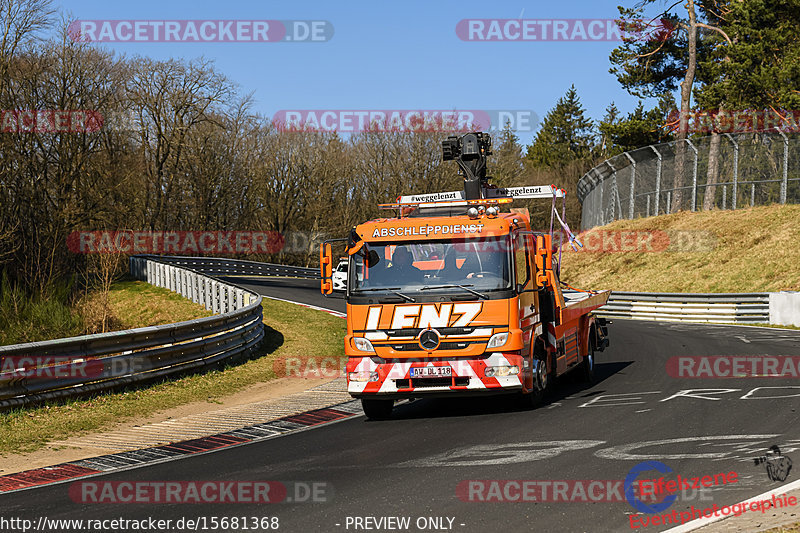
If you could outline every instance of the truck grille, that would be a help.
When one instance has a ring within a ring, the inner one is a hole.
[[[457,377],[453,378],[430,378],[408,379],[395,379],[395,386],[399,389],[405,389],[410,387],[417,388],[448,387],[453,385],[458,386],[469,386],[470,377]]]
[[[474,342],[442,342],[436,350],[459,350],[468,348]],[[390,345],[393,350],[402,352],[409,351],[423,351],[417,342],[412,343],[398,344]]]

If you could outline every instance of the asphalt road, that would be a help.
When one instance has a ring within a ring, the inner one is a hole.
[[[589,388],[565,378],[547,405],[534,410],[519,409],[511,400],[499,397],[416,401],[397,408],[391,421],[368,421],[362,416],[271,440],[94,478],[95,481],[252,480],[317,483],[319,503],[165,505],[76,503],[68,495],[69,484],[55,485],[0,496],[2,516],[88,519],[151,517],[176,520],[185,517],[278,516],[281,531],[457,531],[461,532],[512,531],[631,531],[629,519],[635,508],[612,489],[611,496],[623,501],[599,502],[552,501],[498,502],[498,498],[521,496],[515,485],[475,480],[588,480],[602,480],[605,487],[620,487],[606,481],[623,480],[640,461],[660,461],[683,478],[737,472],[736,481],[710,490],[685,490],[665,513],[690,508],[729,505],[782,486],[797,479],[798,467],[782,482],[769,480],[764,464],[756,465],[754,460],[776,444],[785,456],[800,458],[799,385],[798,378],[674,378],[666,370],[670,357],[688,355],[800,355],[800,332],[775,329],[659,323],[616,320],[610,327],[611,347],[597,357],[598,382]],[[344,311],[344,300],[320,297],[316,282],[303,280],[236,279],[240,283],[267,295]],[[410,517],[409,528],[378,527],[371,520],[356,528],[356,517]],[[652,525],[645,531],[660,531],[670,527]],[[639,478],[663,476],[651,470]],[[565,495],[575,497],[573,484]]]

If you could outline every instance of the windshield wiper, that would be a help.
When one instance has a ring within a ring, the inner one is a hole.
[[[460,288],[473,294],[483,299],[489,299],[486,295],[477,291],[467,288],[475,285],[446,284],[448,285],[428,286],[423,287],[419,290],[421,291],[444,288]]]
[[[401,288],[399,287],[395,288],[379,288],[359,289],[354,292],[368,292],[383,291],[387,291],[392,293],[402,298],[407,301],[414,303],[416,299],[396,291]]]

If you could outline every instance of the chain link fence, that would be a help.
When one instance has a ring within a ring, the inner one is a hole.
[[[800,203],[800,137],[777,131],[731,134],[726,133],[695,139],[648,146],[612,157],[585,174],[578,182],[577,193],[582,205],[582,226],[584,230],[620,219],[668,214],[681,210],[735,209],[750,206],[778,203]]]

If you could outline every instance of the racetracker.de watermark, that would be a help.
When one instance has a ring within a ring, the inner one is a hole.
[[[508,125],[513,131],[533,132],[538,123],[538,116],[533,110],[487,110],[381,109],[347,110],[343,109],[297,109],[295,110],[279,110],[273,116],[273,122],[279,130],[300,132],[304,131],[321,132],[357,133],[362,132],[431,132],[454,133],[479,130],[484,131],[500,131]]]
[[[458,498],[465,502],[498,502],[507,503],[542,502],[626,502],[625,480],[508,480],[464,480],[457,485],[456,492]],[[709,488],[682,488],[676,491],[676,497],[684,501],[698,500],[707,501],[712,499]],[[660,502],[666,495],[649,492],[640,495],[638,486],[633,487],[636,496],[645,501]]]
[[[301,232],[283,234],[273,231],[140,231],[129,230],[76,231],[67,236],[67,245],[70,252],[85,254],[110,253],[143,253],[188,255],[202,253],[245,254],[272,254],[280,252],[308,252],[312,243],[309,236]]]
[[[107,379],[125,376],[152,370],[159,367],[159,359],[140,355],[136,353],[98,358],[74,358],[59,356],[42,356],[38,355],[24,356],[0,356],[0,383],[13,386],[18,382],[29,383],[39,380],[52,380],[77,381],[91,379]]]
[[[71,483],[68,490],[69,496],[73,502],[83,504],[242,504],[305,503],[322,503],[330,501],[332,497],[332,486],[326,482],[295,481],[291,482],[271,481],[234,481],[78,481]]]
[[[719,356],[673,356],[666,362],[666,370],[668,375],[674,378],[761,378],[765,377],[784,378],[800,378],[800,356],[773,356],[767,355],[745,356],[721,355]]]
[[[592,229],[577,235],[577,243],[571,243],[571,248],[565,244],[564,252],[571,251],[589,253],[624,253],[628,252],[641,253],[677,252],[685,253],[690,252],[710,252],[717,246],[717,238],[712,232],[697,230],[610,230]],[[557,235],[554,239],[554,245],[558,245],[559,239]]]
[[[75,20],[68,27],[68,32],[73,41],[86,42],[148,42],[161,43],[165,42],[198,43],[221,42],[250,43],[297,42],[327,42],[334,36],[334,29],[331,22],[322,20],[184,20]]]
[[[722,133],[746,133],[763,132],[779,130],[785,133],[800,133],[800,110],[775,110],[769,109],[763,110],[743,109],[741,110],[690,110],[687,117],[688,132],[701,134]],[[674,131],[678,131],[679,127],[680,114],[679,110],[674,110],[667,116],[667,126]]]
[[[344,356],[339,357],[307,356],[298,357],[296,356],[276,358],[273,362],[273,371],[277,377],[299,378],[303,379],[316,378],[325,378],[330,379],[343,377],[347,376],[346,366],[348,358]]]
[[[676,27],[668,20],[664,19],[650,23],[643,21],[626,22],[616,19],[461,19],[456,26],[456,34],[462,41],[508,41],[543,42],[566,41],[601,42],[631,40],[639,40],[662,41],[668,39]]]
[[[43,110],[0,110],[0,132],[5,133],[86,133],[99,131],[104,123],[103,116],[95,110],[63,110],[45,109]]]

